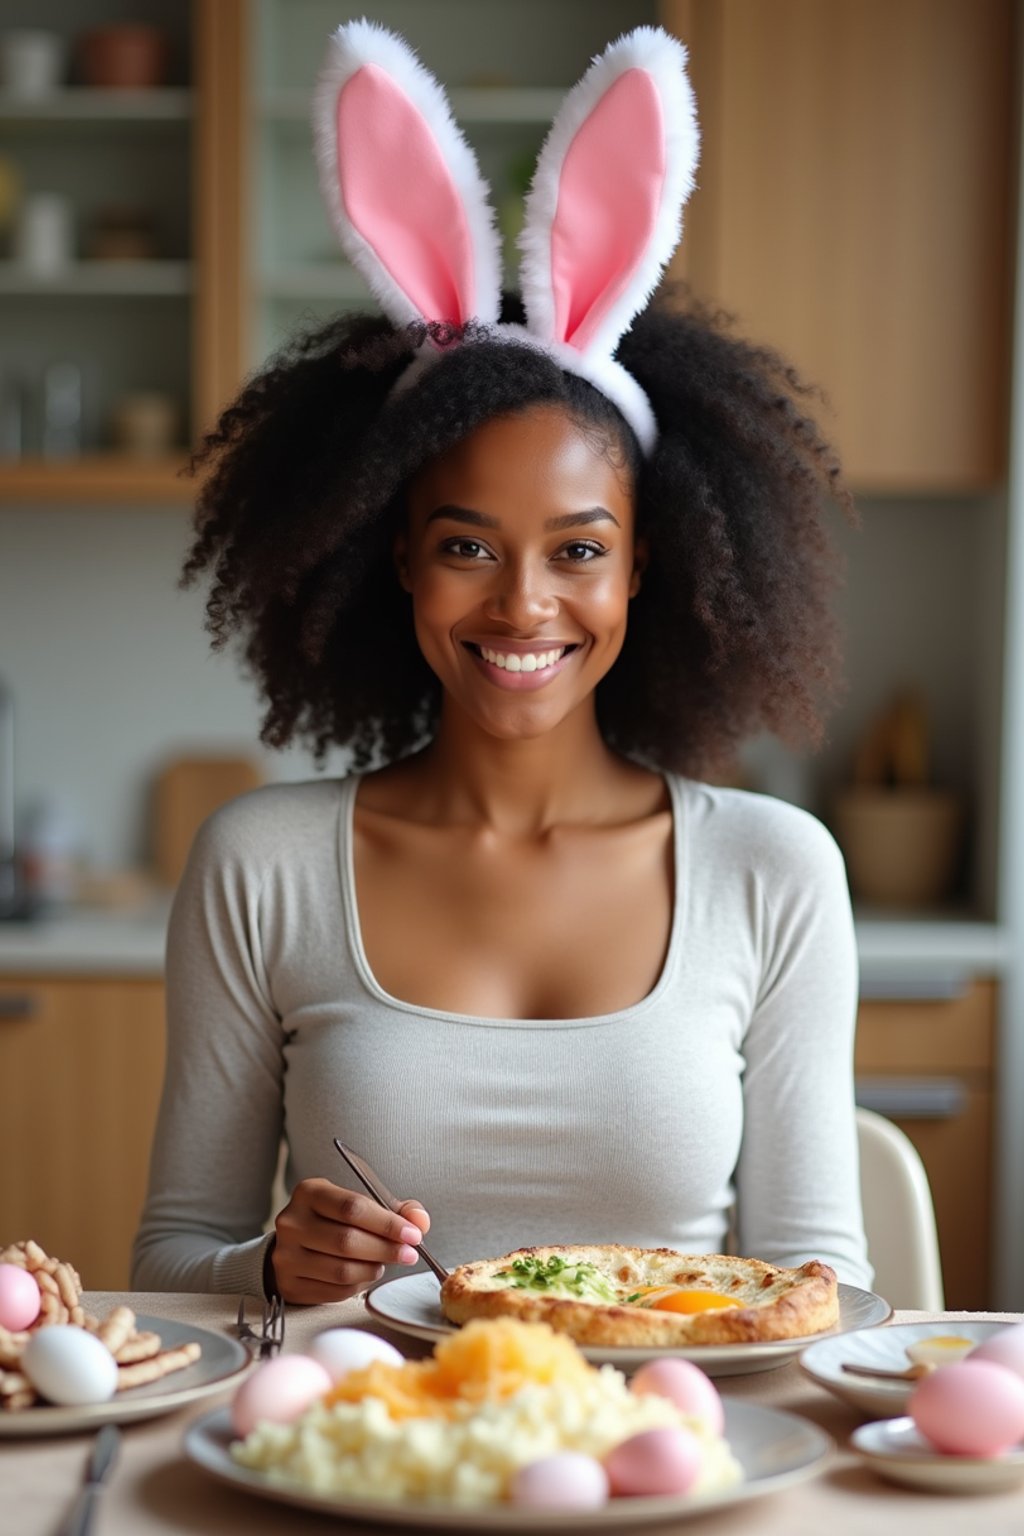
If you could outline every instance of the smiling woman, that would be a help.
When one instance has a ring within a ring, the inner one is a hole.
[[[389,33],[355,22],[338,33],[321,87],[320,162],[342,243],[375,284],[386,317],[345,317],[296,342],[245,388],[209,437],[187,580],[212,575],[207,617],[217,645],[237,635],[267,701],[264,741],[348,747],[356,770],[343,779],[267,787],[219,811],[201,831],[176,900],[168,948],[168,1070],[134,1275],[137,1286],[275,1291],[299,1303],[337,1300],[364,1289],[389,1263],[412,1264],[432,1210],[445,1265],[540,1243],[614,1242],[698,1253],[721,1251],[731,1224],[742,1252],[784,1267],[822,1259],[855,1284],[870,1280],[859,1205],[851,1062],[857,973],[842,858],[823,826],[789,805],[702,782],[753,731],[815,735],[838,668],[828,601],[834,573],[823,522],[828,494],[849,503],[789,368],[696,307],[644,306],[676,239],[697,145],[680,46],[662,33],[641,28],[598,59],[553,126],[530,198],[520,300],[499,300],[481,194],[436,87]],[[400,95],[404,138],[424,134],[417,164],[436,185],[435,217],[397,242],[387,165],[351,167],[390,139],[345,134],[344,94],[354,78],[386,116]],[[396,1214],[334,1183],[333,1137],[357,1147],[408,1200]],[[280,1136],[288,1143],[288,1203],[264,1234]]]

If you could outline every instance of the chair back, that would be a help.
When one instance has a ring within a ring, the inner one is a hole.
[[[860,1163],[862,1201],[869,1258],[875,1270],[875,1290],[897,1309],[940,1311],[944,1309],[944,1293],[934,1208],[926,1171],[913,1143],[900,1128],[876,1112],[858,1107],[856,1113]]]

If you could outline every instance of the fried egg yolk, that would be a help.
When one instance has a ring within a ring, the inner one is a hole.
[[[734,1299],[723,1294],[705,1290],[686,1289],[671,1287],[644,1287],[639,1294],[642,1298],[640,1304],[652,1309],[684,1314],[693,1314],[714,1310],[737,1308],[741,1305]]]
[[[958,1336],[948,1336],[938,1335],[919,1340],[907,1346],[906,1352],[912,1363],[937,1367],[964,1358],[974,1347],[975,1341]]]

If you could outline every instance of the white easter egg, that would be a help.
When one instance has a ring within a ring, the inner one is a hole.
[[[50,1403],[65,1406],[77,1406],[106,1401],[115,1395],[118,1377],[117,1364],[107,1347],[94,1335],[75,1325],[55,1325],[42,1328],[31,1337],[22,1355],[22,1369],[38,1392]]]
[[[350,1372],[364,1368],[377,1360],[400,1367],[405,1361],[396,1347],[365,1329],[340,1327],[327,1330],[317,1335],[308,1347],[307,1353],[324,1367],[333,1382],[337,1382]]]

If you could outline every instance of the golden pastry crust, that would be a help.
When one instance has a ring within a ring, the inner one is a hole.
[[[827,1264],[813,1260],[791,1270],[753,1259],[721,1255],[687,1255],[668,1249],[645,1249],[611,1244],[535,1247],[457,1267],[441,1287],[441,1307],[446,1318],[459,1324],[474,1318],[514,1317],[529,1322],[544,1322],[583,1345],[617,1347],[669,1347],[755,1343],[804,1337],[825,1331],[839,1320],[837,1275]],[[500,1270],[510,1270],[515,1260],[547,1261],[554,1256],[571,1266],[581,1263],[593,1265],[623,1297],[622,1304],[510,1286],[494,1278]],[[641,1286],[671,1286],[712,1291],[734,1298],[740,1306],[686,1314],[656,1310],[637,1304],[624,1304],[624,1298]]]

